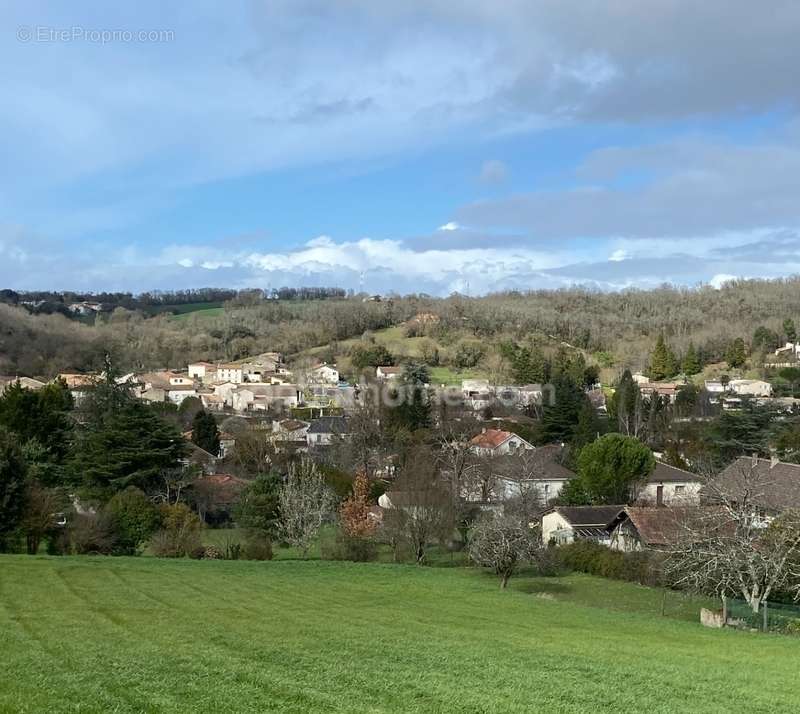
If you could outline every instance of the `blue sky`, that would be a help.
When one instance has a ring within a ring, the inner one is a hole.
[[[743,1],[542,0],[376,3],[365,0],[119,5],[97,2],[4,4],[0,12],[0,256],[0,285],[21,289],[145,290],[211,286],[335,285],[381,291],[447,293],[587,285],[602,289],[710,282],[716,286],[733,277],[774,277],[800,273],[800,159],[798,2],[775,0],[766,13]]]

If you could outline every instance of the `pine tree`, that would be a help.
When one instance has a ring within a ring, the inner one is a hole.
[[[194,444],[215,456],[219,454],[220,443],[219,432],[216,421],[213,415],[203,409],[196,414],[192,423],[192,435],[191,439]]]
[[[553,378],[554,399],[552,404],[548,404],[543,408],[542,423],[542,435],[546,442],[571,442],[575,435],[581,410],[588,401],[587,396],[570,377],[563,375]]]
[[[675,375],[677,371],[677,361],[673,352],[667,345],[661,333],[658,338],[653,352],[650,359],[650,363],[649,374],[650,378],[656,381],[666,379]]]
[[[688,376],[691,376],[699,373],[703,369],[693,342],[690,342],[682,364],[682,372]]]
[[[609,403],[611,415],[616,419],[618,428],[621,432],[629,436],[638,436],[643,428],[643,407],[641,393],[639,386],[633,379],[630,370],[625,370],[621,376],[614,393]]]
[[[730,344],[726,353],[726,361],[731,368],[737,368],[744,365],[747,357],[745,344],[743,338],[737,338]]]
[[[783,323],[783,330],[786,335],[787,341],[792,343],[796,342],[797,336],[795,325],[793,319],[789,318],[786,318]]]

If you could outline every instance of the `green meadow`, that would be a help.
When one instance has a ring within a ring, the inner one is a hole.
[[[800,701],[800,641],[787,637],[703,629],[696,621],[698,602],[684,600],[668,618],[659,614],[660,591],[580,576],[516,579],[509,591],[501,592],[494,577],[473,569],[300,561],[246,562],[121,558],[0,556],[0,711],[5,712],[355,712],[496,712],[795,712]]]

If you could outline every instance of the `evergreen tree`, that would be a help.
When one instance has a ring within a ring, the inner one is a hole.
[[[682,370],[685,375],[690,376],[697,374],[701,371],[702,367],[701,363],[693,342],[690,342],[682,364]]]
[[[747,357],[745,344],[743,339],[740,337],[734,340],[729,346],[726,352],[726,361],[729,367],[733,368],[737,368],[744,365]]]
[[[218,455],[220,446],[220,436],[216,421],[213,415],[203,409],[196,414],[192,423],[192,435],[191,439],[194,444],[215,456]]]
[[[673,376],[677,373],[677,361],[674,354],[666,343],[661,333],[658,338],[653,352],[650,359],[649,375],[651,379],[657,381],[669,378]]]
[[[583,448],[578,458],[578,471],[576,488],[584,492],[589,502],[595,505],[602,504],[623,504],[628,502],[634,494],[635,486],[646,478],[655,467],[655,460],[650,449],[634,438],[612,433],[604,436]]]
[[[566,375],[556,376],[552,381],[554,392],[553,403],[544,405],[542,419],[542,436],[545,442],[571,442],[575,435],[581,410],[589,400],[573,379]]]
[[[639,386],[633,379],[630,370],[625,370],[620,378],[613,395],[609,401],[610,416],[614,419],[620,432],[629,436],[638,436],[641,430],[643,421],[643,402]]]
[[[186,452],[186,445],[177,429],[164,421],[147,405],[133,398],[125,385],[117,385],[112,375],[106,377],[86,397],[83,419],[69,466],[74,478],[80,482],[85,496],[106,500],[115,493],[132,485],[147,492],[155,486],[164,472],[179,468],[179,462]]]
[[[0,552],[5,550],[9,536],[16,530],[23,516],[25,502],[26,482],[26,465],[19,447],[17,438],[6,430],[0,427]]]
[[[794,343],[797,339],[797,335],[795,325],[793,319],[789,318],[786,318],[783,323],[783,329],[786,336],[788,342]]]
[[[768,328],[760,325],[755,331],[752,340],[751,347],[753,351],[771,351],[776,349],[779,345],[780,340],[778,334]]]

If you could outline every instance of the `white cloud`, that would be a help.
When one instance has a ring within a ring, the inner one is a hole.
[[[618,262],[623,261],[629,258],[629,254],[626,250],[622,249],[617,249],[609,256],[608,260],[612,262]]]
[[[708,281],[710,285],[716,289],[720,289],[727,283],[737,279],[737,276],[729,274],[716,274]]]
[[[437,230],[442,231],[456,231],[460,229],[460,225],[456,222],[452,221],[439,226]]]

